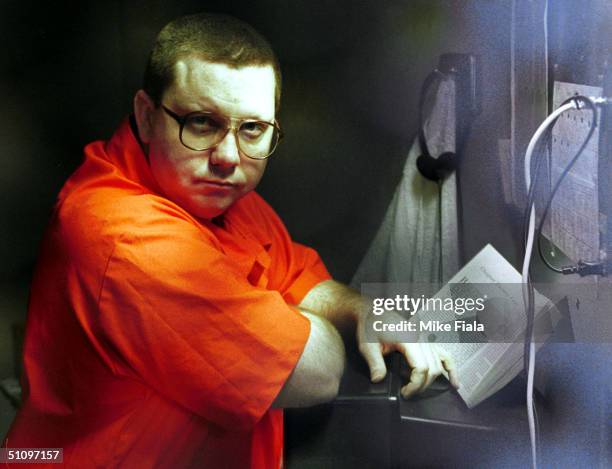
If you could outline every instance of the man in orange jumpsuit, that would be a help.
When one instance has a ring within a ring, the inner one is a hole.
[[[384,354],[395,349],[403,353],[414,372],[402,392],[407,396],[424,389],[445,369],[455,382],[453,364],[434,347],[416,344],[372,343],[365,340],[365,303],[357,293],[332,280],[315,251],[292,241],[279,217],[254,191],[281,136],[276,116],[280,97],[280,75],[277,61],[267,42],[248,25],[227,16],[200,14],[177,19],[162,29],[149,59],[143,88],[134,97],[134,112],[107,142],[97,141],[85,147],[85,160],[63,187],[43,244],[32,288],[24,350],[23,403],[5,441],[6,448],[63,448],[63,463],[69,467],[200,467],[279,468],[282,463],[282,408],[314,405],[334,398],[344,366],[344,345],[335,327],[356,325],[360,350],[369,365],[373,382],[385,378]]]

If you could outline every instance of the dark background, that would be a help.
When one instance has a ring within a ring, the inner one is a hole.
[[[0,0],[0,185],[0,379],[16,374],[11,325],[25,321],[28,285],[37,254],[37,248],[60,187],[82,159],[82,147],[92,140],[109,138],[120,121],[129,113],[154,36],[164,24],[178,16],[203,10],[225,12],[246,20],[267,37],[280,58],[284,79],[280,120],[287,137],[271,160],[259,190],[281,216],[295,239],[318,249],[335,278],[349,281],[378,227],[401,175],[401,169],[417,130],[416,103],[423,78],[437,65],[439,54],[453,52],[477,54],[481,62],[481,113],[474,121],[461,163],[462,252],[466,261],[487,243],[491,243],[515,265],[520,264],[520,211],[503,202],[498,141],[511,135],[511,64],[512,0],[450,0],[284,1],[280,0],[208,2],[204,1],[118,0],[99,2],[43,2]],[[567,65],[580,57],[583,74],[577,77],[579,83],[596,84],[603,57],[609,57],[611,9],[609,0],[551,0],[551,53]],[[541,31],[531,29],[535,9],[543,0],[514,0],[519,7],[519,44],[539,43]],[[528,47],[514,51],[526,61],[520,67],[518,92],[526,95],[541,83],[530,79],[541,58]],[[535,109],[528,104],[518,116],[520,135],[529,135],[547,107]],[[14,411],[0,405],[0,436],[7,427]],[[524,141],[518,140],[517,155],[524,151]],[[567,369],[576,366],[570,359]]]

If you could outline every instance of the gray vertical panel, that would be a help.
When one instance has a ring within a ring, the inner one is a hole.
[[[517,182],[516,193],[519,197],[517,201],[521,208],[526,201],[527,190],[524,177],[524,154],[530,139],[533,133],[548,114],[547,89],[547,53],[546,49],[544,13],[546,0],[513,0],[511,59],[511,92],[512,96],[511,111],[511,156],[515,162],[514,168],[516,172],[513,177]]]

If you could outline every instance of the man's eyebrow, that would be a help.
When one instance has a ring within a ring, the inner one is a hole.
[[[253,114],[237,116],[228,114],[222,111],[219,106],[215,101],[208,98],[204,98],[200,100],[196,100],[182,104],[178,102],[176,104],[177,110],[182,114],[197,112],[201,112],[210,113],[222,117],[231,117],[243,120],[252,120],[266,122],[270,122],[274,121],[274,117],[267,119],[261,115]]]
[[[215,116],[227,118],[236,118],[240,120],[270,122],[274,119],[267,119],[260,115],[248,115],[240,116],[230,115],[221,111],[217,108],[211,109],[207,107],[199,107],[201,108],[190,110],[186,110],[186,113],[201,112],[205,113],[209,113]]]

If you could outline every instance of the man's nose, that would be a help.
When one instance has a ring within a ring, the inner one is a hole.
[[[235,133],[231,130],[229,130],[221,142],[220,142],[214,147],[210,157],[210,163],[214,165],[228,167],[237,166],[240,162],[240,154]]]

